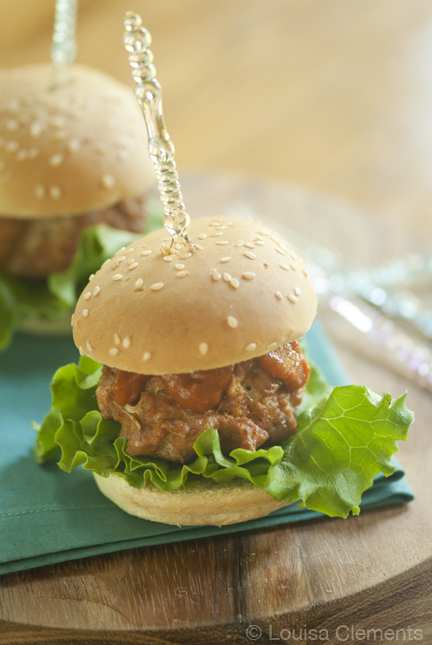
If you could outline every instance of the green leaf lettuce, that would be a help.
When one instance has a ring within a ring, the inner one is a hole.
[[[119,436],[120,424],[113,420],[102,419],[94,396],[102,367],[87,357],[82,357],[78,366],[73,364],[57,369],[51,385],[53,401],[51,410],[40,425],[33,424],[38,431],[35,455],[40,464],[61,454],[58,466],[68,472],[79,465],[104,477],[114,473],[124,478],[131,486],[142,488],[150,481],[160,489],[168,491],[182,487],[194,487],[203,477],[216,482],[229,482],[236,477],[240,477],[265,490],[276,500],[301,501],[301,505],[331,516],[347,517],[350,511],[357,515],[363,492],[372,485],[373,479],[380,471],[388,476],[395,470],[390,457],[398,450],[396,441],[405,440],[414,415],[404,405],[405,394],[395,400],[387,393],[380,397],[364,387],[352,385],[330,389],[321,374],[313,366],[304,399],[297,418],[298,432],[278,446],[252,451],[237,448],[228,455],[222,455],[217,431],[209,427],[194,443],[196,458],[188,464],[180,465],[149,456],[132,457],[126,453],[127,440]]]

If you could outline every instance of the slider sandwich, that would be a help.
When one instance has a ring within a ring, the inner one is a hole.
[[[375,474],[392,474],[391,455],[397,451],[396,440],[404,440],[414,415],[404,406],[404,395],[394,400],[386,392],[381,398],[364,387],[353,385],[331,389],[304,354],[298,341],[309,329],[316,315],[316,295],[305,265],[289,245],[257,222],[220,218],[204,218],[191,221],[187,233],[193,245],[179,236],[172,241],[165,230],[153,231],[114,255],[91,279],[78,300],[72,323],[75,342],[81,355],[80,364],[59,368],[52,382],[53,407],[39,426],[35,454],[40,464],[61,454],[59,466],[69,472],[78,465],[93,472],[100,491],[126,512],[150,520],[179,525],[229,524],[260,517],[297,500],[311,509],[342,517],[358,513],[362,493],[372,485]]]
[[[154,182],[154,174],[146,151],[147,136],[141,113],[132,91],[107,75],[90,68],[78,65],[71,66],[69,82],[50,88],[52,64],[41,64],[0,71],[0,349],[7,346],[15,329],[20,326],[32,331],[56,332],[65,330],[78,295],[92,273],[117,250],[148,230],[148,200],[145,192]]]

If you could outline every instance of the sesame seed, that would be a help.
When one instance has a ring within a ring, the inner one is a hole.
[[[221,232],[215,232],[211,234],[210,233],[210,237],[219,237],[223,235],[223,233]]]
[[[6,151],[10,152],[14,152],[18,150],[19,146],[18,142],[13,140],[9,141],[8,141],[5,146]]]
[[[181,270],[185,268],[185,265],[181,263],[177,263],[176,262],[175,267],[177,270]]]
[[[122,344],[122,346],[127,349],[128,348],[130,347],[131,343],[129,336],[127,336],[123,339]]]
[[[203,250],[203,247],[197,243],[195,241],[195,247],[196,249]]]
[[[151,353],[147,351],[143,354],[143,359],[141,359],[145,362],[148,361],[151,357]]]
[[[66,121],[64,117],[60,116],[54,116],[51,120],[51,125],[55,128],[61,128],[65,127],[66,123]]]
[[[115,356],[119,353],[119,349],[113,347],[109,349],[109,355],[114,357]]]
[[[253,342],[251,343],[249,343],[245,348],[246,351],[253,351],[257,349],[257,344]]]
[[[126,258],[126,256],[121,256],[117,258],[118,263],[119,263],[125,260]]]
[[[114,340],[115,344],[119,345],[120,343],[120,338],[118,334],[116,332],[114,335]]]
[[[293,262],[292,264],[291,262],[291,266],[290,264],[292,270],[296,270],[297,269],[297,265]]]
[[[242,254],[246,257],[250,259],[256,259],[256,255],[253,253],[249,251],[246,251]]]
[[[177,275],[178,278],[182,278],[188,275],[189,272],[187,271],[180,271]]]
[[[223,275],[223,280],[226,282],[230,282],[232,278],[232,276],[228,273],[225,272]]]
[[[93,291],[93,296],[95,296],[95,297],[99,294],[101,290],[99,286],[96,286]]]
[[[301,289],[300,287],[296,287],[294,290],[294,294],[297,296],[299,296],[301,293]]]
[[[30,125],[30,136],[33,138],[37,138],[41,135],[43,131],[43,127],[41,123],[37,122],[35,122]]]
[[[41,199],[45,197],[46,191],[44,186],[42,185],[38,185],[35,189],[35,194],[38,199]]]
[[[157,291],[163,288],[164,284],[165,283],[159,282],[151,285],[150,288],[153,291]]]
[[[20,150],[19,150],[15,158],[16,158],[17,161],[21,161],[26,160],[29,156],[29,151],[24,149]]]
[[[282,248],[278,247],[277,248],[276,246],[275,251],[281,254],[282,255],[286,255],[286,253]]]
[[[216,227],[215,226],[215,230],[224,230],[228,227],[224,225],[220,225]]]
[[[153,252],[150,250],[145,250],[141,252],[141,256],[147,256],[151,254]]]
[[[219,281],[221,278],[221,274],[215,269],[213,269],[212,272],[212,279],[215,281]]]
[[[53,167],[57,167],[58,166],[63,162],[64,158],[63,154],[60,153],[52,155],[49,159],[49,165]]]
[[[305,270],[302,271],[302,272],[305,277],[308,277],[309,275],[309,273]]]
[[[268,347],[268,351],[269,350],[273,349],[277,347],[277,343],[276,342],[272,342]]]
[[[126,255],[134,251],[134,250],[133,246],[132,248],[130,248],[124,251],[125,256]]]
[[[275,296],[278,300],[282,300],[283,296],[282,295],[278,290],[276,293],[275,291]]]
[[[290,302],[295,303],[297,302],[298,298],[296,296],[292,295],[288,295],[287,297]]]
[[[209,347],[207,343],[205,342],[203,342],[199,344],[199,352],[201,356],[205,356],[208,352]]]
[[[206,234],[204,233],[202,233],[198,235],[198,239],[203,240],[206,238]]]
[[[278,238],[274,235],[270,235],[270,239],[277,244],[281,243],[280,242]]]
[[[74,322],[75,314],[73,313],[71,317],[71,326],[72,326]]]
[[[231,259],[231,257],[227,256],[229,257],[224,257],[220,259],[221,264],[222,263],[226,263],[230,261]]]
[[[87,309],[83,309],[82,312],[83,317],[86,317],[84,318],[88,317],[89,313],[89,310]]]
[[[166,262],[172,262],[172,256],[166,255],[167,256],[163,256],[163,260]]]
[[[254,244],[246,242],[245,244],[244,242],[244,246],[247,248],[251,249],[255,248]]]
[[[242,276],[243,278],[247,280],[251,280],[255,277],[255,273],[251,272],[245,272]]]
[[[123,252],[124,251],[126,247],[124,246],[122,247],[117,251],[115,255],[119,255],[118,254]]]
[[[236,248],[237,247],[240,247],[244,245],[244,242],[241,240],[239,240],[239,241],[235,243]]]
[[[68,142],[66,146],[68,151],[71,153],[75,153],[78,152],[81,147],[81,143],[79,139],[73,138],[68,141]]]
[[[84,353],[81,346],[79,346],[78,351],[79,349],[79,353],[82,357],[84,354]]]
[[[228,326],[231,328],[237,328],[238,324],[238,320],[233,316],[228,316],[227,319]]]
[[[258,231],[258,234],[263,236],[270,237],[270,233],[266,231]]]
[[[230,285],[235,289],[238,289],[239,287],[239,282],[236,278],[232,278],[230,281]]]
[[[6,122],[6,129],[9,131],[17,131],[19,128],[19,124],[17,120],[11,119]]]
[[[220,245],[225,245],[229,244],[229,241],[219,240],[215,242],[217,243],[215,244]]]
[[[180,259],[186,259],[192,256],[192,253],[188,252],[187,252],[180,255]]]
[[[287,271],[291,270],[290,269],[290,267],[288,265],[284,264],[280,264],[279,266],[283,269]]]
[[[89,277],[89,281],[91,281],[95,276],[95,274],[91,274]]]
[[[119,281],[123,279],[123,278],[122,274],[116,274],[113,276],[113,280],[115,281]]]
[[[101,182],[104,188],[108,189],[112,189],[115,185],[115,180],[113,176],[109,174],[103,174],[101,178]]]
[[[86,341],[86,346],[88,351],[91,352],[92,352],[92,347],[89,341]]]
[[[290,256],[293,260],[297,260],[298,259],[296,255],[292,253]]]
[[[174,249],[179,251],[180,250],[182,249],[182,245],[178,243],[176,244],[174,244]],[[171,238],[167,238],[169,242],[169,240]]]
[[[91,296],[92,295],[91,292],[86,292],[83,297],[86,300],[88,300]]]
[[[59,199],[62,195],[62,191],[60,187],[56,185],[54,185],[49,188],[49,193],[51,198],[54,199]]]
[[[135,290],[137,291],[142,289],[143,284],[143,280],[144,279],[140,278],[135,282]]]
[[[118,268],[119,264],[118,260],[117,262],[116,260],[111,266],[110,268],[113,270],[116,270],[114,269]]]
[[[266,243],[262,240],[256,240],[255,243],[255,245],[260,246],[264,246],[265,244]]]
[[[219,221],[213,221],[208,225],[214,227],[219,227],[221,224],[221,222]]]
[[[130,265],[128,269],[130,271],[134,270],[137,266],[138,268],[138,262],[134,262],[131,264]]]

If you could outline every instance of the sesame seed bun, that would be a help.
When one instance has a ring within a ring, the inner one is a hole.
[[[104,478],[94,473],[95,480],[101,492],[123,510],[140,518],[179,526],[214,525],[218,526],[242,522],[264,516],[286,505],[285,501],[277,502],[262,489],[245,480],[238,478],[228,484],[218,483],[206,480],[199,483],[194,489],[179,489],[168,492],[160,490],[149,482],[145,488],[139,489],[130,486],[121,476],[114,474]]]
[[[52,68],[50,63],[9,70],[0,70],[0,212],[2,216],[22,218],[79,214],[111,205],[123,198],[141,193],[154,181],[154,174],[147,152],[147,138],[144,120],[132,91],[108,75],[82,65],[73,65],[70,82],[52,90],[48,89]]]
[[[81,353],[109,366],[132,372],[156,375],[207,370],[241,362],[265,353],[305,334],[315,318],[317,304],[316,293],[303,261],[293,250],[270,231],[256,222],[223,218],[205,218],[192,221],[188,230],[191,240],[200,247],[191,253],[188,243],[169,252],[170,237],[164,229],[154,231],[118,253],[97,272],[79,298],[73,320],[74,339]]]

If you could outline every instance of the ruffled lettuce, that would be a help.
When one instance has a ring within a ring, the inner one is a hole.
[[[313,366],[304,400],[297,416],[298,432],[278,446],[252,451],[237,448],[227,456],[222,454],[217,431],[210,427],[195,441],[194,448],[197,457],[185,465],[177,465],[158,458],[142,456],[132,457],[126,453],[127,439],[119,436],[120,424],[113,420],[102,419],[94,395],[101,373],[101,365],[83,356],[78,366],[73,364],[57,369],[52,382],[52,408],[40,425],[34,424],[38,434],[34,453],[40,464],[60,454],[59,467],[68,472],[79,465],[104,477],[114,473],[124,478],[131,486],[142,488],[150,481],[161,490],[169,491],[181,487],[194,487],[203,477],[217,482],[228,482],[240,477],[265,490],[276,500],[301,501],[301,505],[334,516],[347,517],[349,513],[358,514],[362,493],[371,486],[375,475],[382,471],[387,477],[395,471],[390,457],[398,450],[395,442],[405,439],[414,417],[404,404],[405,394],[395,400],[387,393],[380,397],[364,387],[352,385],[330,389],[321,374]]]
[[[79,295],[88,281],[89,275],[96,272],[105,261],[113,256],[118,249],[131,243],[144,234],[135,234],[100,224],[87,228],[83,233],[75,257],[69,268],[62,272],[49,275],[47,279],[38,281],[12,277],[0,271],[0,351],[8,347],[15,331],[24,320],[31,318],[46,320],[53,320],[64,315],[74,306]],[[150,201],[149,216],[144,232],[147,233],[162,226],[162,215],[160,206],[154,201]]]

